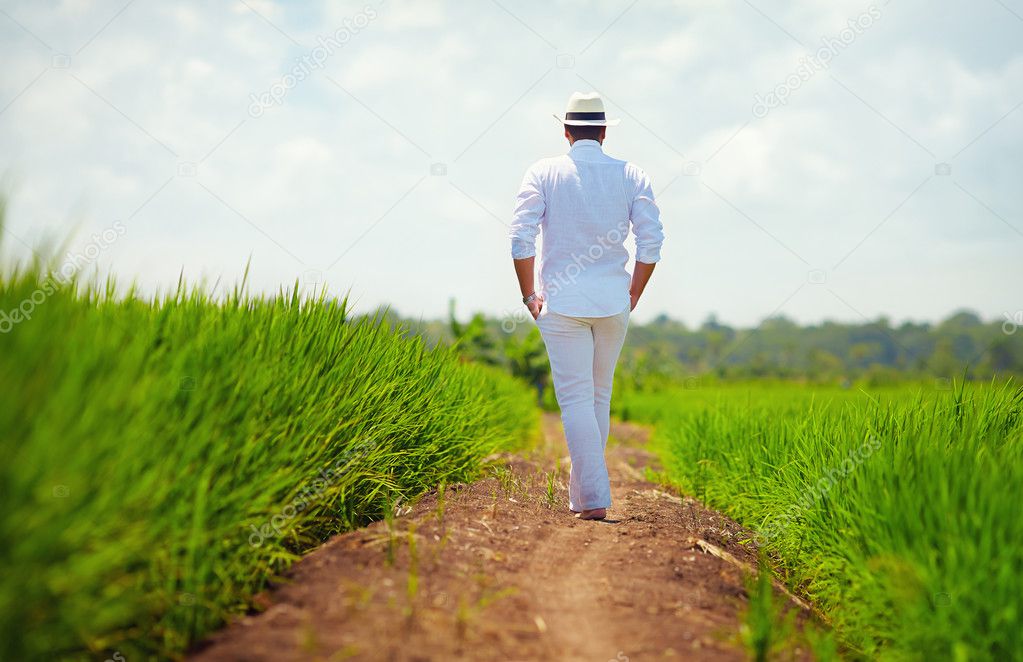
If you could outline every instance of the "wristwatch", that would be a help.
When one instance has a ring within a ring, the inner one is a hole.
[[[525,297],[522,299],[523,303],[527,305],[538,298],[536,292],[534,292],[529,295]]]

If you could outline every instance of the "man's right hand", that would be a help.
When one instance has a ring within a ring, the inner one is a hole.
[[[527,304],[527,307],[535,321],[538,317],[544,304],[544,300],[543,296],[538,294],[536,298],[532,301]]]

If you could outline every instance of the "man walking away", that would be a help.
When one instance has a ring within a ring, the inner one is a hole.
[[[660,256],[663,232],[649,177],[636,165],[607,156],[602,149],[607,127],[619,123],[606,118],[602,99],[597,93],[571,95],[565,114],[560,117],[570,148],[567,154],[538,161],[527,170],[517,197],[510,235],[513,261],[523,299],[540,330],[548,352],[556,395],[571,459],[569,509],[582,519],[604,519],[612,501],[605,457],[614,369],[624,342],[630,313],[636,306]],[[626,269],[629,254],[623,244],[630,231],[635,235],[636,259],[631,276]],[[542,244],[538,279],[534,270],[536,237],[540,236]]]

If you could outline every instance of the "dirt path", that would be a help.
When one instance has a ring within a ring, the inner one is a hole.
[[[549,415],[544,418],[545,444],[527,457],[503,455],[488,479],[423,496],[406,515],[334,538],[293,566],[284,583],[264,597],[265,612],[241,619],[215,635],[194,653],[197,660],[580,660],[621,662],[651,659],[746,660],[737,638],[745,597],[742,564],[755,564],[755,554],[738,542],[747,538],[737,524],[689,499],[674,498],[643,478],[643,469],[654,461],[643,445],[646,429],[615,423],[608,455],[614,503],[607,522],[581,522],[567,513],[567,459],[558,417]],[[553,475],[555,505],[549,503],[548,477]]]

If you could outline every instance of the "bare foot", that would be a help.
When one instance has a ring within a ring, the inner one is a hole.
[[[606,518],[606,508],[598,508],[596,509],[584,510],[575,516],[582,520],[601,520]]]

